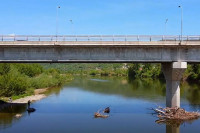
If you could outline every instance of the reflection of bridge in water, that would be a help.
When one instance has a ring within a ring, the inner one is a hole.
[[[89,35],[85,36],[4,36],[2,35],[0,41],[0,63],[7,62],[14,62],[29,63],[34,62],[41,63],[39,62],[48,63],[64,63],[66,62],[71,63],[76,62],[83,63],[100,62],[104,63],[119,62],[124,63],[141,62],[162,63],[162,69],[164,73],[166,81],[166,106],[171,107],[180,106],[180,81],[184,72],[187,67],[187,62],[191,63],[196,62],[200,62],[200,36],[183,36],[180,42],[180,36],[93,36]]]

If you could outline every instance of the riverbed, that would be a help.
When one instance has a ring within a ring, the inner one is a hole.
[[[67,84],[61,88],[57,88],[51,89],[46,92],[47,97],[39,101],[32,103],[31,107],[35,108],[36,112],[28,114],[26,111],[27,105],[25,104],[21,104],[4,109],[0,114],[0,133],[34,133],[38,132],[43,133],[64,133],[68,132],[79,133],[101,133],[105,132],[114,133],[131,133],[136,132],[145,133],[143,132],[154,133],[156,132],[163,133],[178,133],[200,132],[200,120],[186,122],[181,125],[174,126],[156,123],[157,118],[149,108],[160,106],[165,106],[165,82],[157,80],[130,80],[124,77],[91,77],[83,76],[85,77],[78,76],[71,83]],[[195,111],[200,110],[200,87],[195,84],[190,85],[184,82],[181,86],[181,107],[182,107],[189,111]],[[108,118],[104,119],[100,118],[94,118],[94,112],[105,108],[110,107],[111,111]],[[15,117],[16,114],[23,114],[19,119]]]

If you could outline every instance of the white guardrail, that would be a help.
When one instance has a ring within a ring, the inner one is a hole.
[[[172,36],[154,35],[115,35],[68,35],[64,36],[58,35],[60,36],[50,35],[11,35],[0,35],[0,41],[70,41],[98,41],[96,42],[105,41],[120,41],[124,42],[133,41],[181,41],[179,40],[186,41],[200,41],[200,36],[183,36],[181,39],[181,36]]]

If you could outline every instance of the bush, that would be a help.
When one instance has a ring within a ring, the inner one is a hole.
[[[37,89],[42,88],[53,87],[62,85],[65,81],[65,80],[64,76],[58,75],[60,74],[50,75],[44,73],[40,75],[34,78],[33,78],[30,80],[31,86]]]
[[[163,77],[163,75],[161,71],[161,65],[159,64],[151,64],[148,63],[144,64],[133,64],[129,65],[128,72],[128,76],[131,78],[151,78],[156,79],[154,78],[159,78]]]
[[[65,76],[59,74],[59,71],[55,69],[51,69],[44,72],[43,68],[41,65],[37,64],[0,64],[0,96],[5,96],[7,97],[14,96],[16,97],[29,95],[33,94],[34,90],[33,92],[34,89],[51,87],[60,86],[66,81],[66,80]]]
[[[11,69],[11,68],[10,64],[4,63],[5,64],[0,64],[0,75],[3,75],[8,74]]]
[[[19,95],[24,94],[27,88],[29,88],[29,85],[27,81],[28,81],[26,76],[19,75],[21,74],[15,70],[13,70],[7,74],[0,76],[0,96],[5,96],[9,97],[13,95]]]
[[[30,77],[33,77],[38,75],[42,73],[43,71],[43,67],[41,65],[37,64],[16,64],[16,67],[21,74],[24,74]]]

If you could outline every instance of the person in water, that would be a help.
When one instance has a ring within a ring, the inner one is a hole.
[[[28,104],[28,108],[30,108],[30,103],[31,103],[29,99]]]
[[[11,104],[12,102],[12,98],[10,96],[9,101]]]

